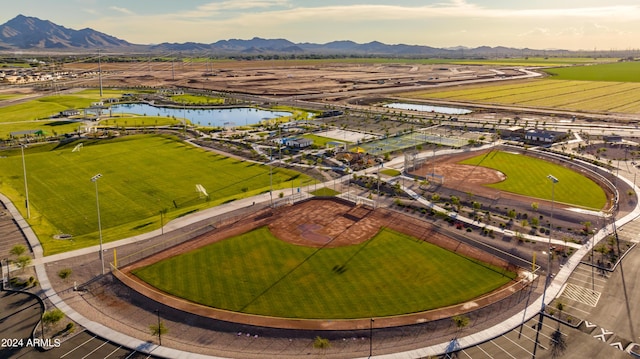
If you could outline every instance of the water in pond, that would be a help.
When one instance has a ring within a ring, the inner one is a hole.
[[[111,107],[112,114],[131,114],[151,116],[172,117],[179,119],[187,118],[192,124],[204,126],[240,126],[256,124],[264,120],[273,119],[286,116],[292,116],[290,112],[264,110],[253,108],[208,109],[186,109],[157,107],[146,104],[119,104]]]

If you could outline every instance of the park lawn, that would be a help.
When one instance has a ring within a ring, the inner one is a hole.
[[[332,196],[336,196],[341,193],[339,192],[327,187],[323,187],[310,193],[315,196],[324,196],[328,197]]]
[[[575,171],[553,163],[524,155],[498,151],[491,151],[486,154],[462,161],[461,164],[475,165],[499,170],[506,175],[506,180],[498,183],[488,184],[486,186],[509,192],[551,201],[553,189],[553,201],[590,209],[601,210],[605,205],[607,200],[605,192],[597,183]],[[552,187],[552,182],[547,178],[548,174],[555,177],[560,181]]]
[[[42,120],[36,121],[25,121],[14,123],[0,123],[0,139],[9,139],[11,132],[30,130],[43,130],[46,136],[54,136],[67,133],[72,133],[79,129],[82,123],[63,120],[54,120],[50,121]]]
[[[114,117],[102,120],[98,123],[102,127],[144,127],[167,126],[183,125],[183,122],[174,118],[163,116],[145,116],[125,115],[121,117]]]
[[[75,109],[87,107],[96,99],[93,100],[72,95],[60,95],[56,96],[49,96],[40,98],[27,102],[0,108],[0,123],[5,122],[13,122],[31,120],[45,119],[58,114],[62,111],[69,109]]]
[[[336,142],[336,140],[332,138],[310,134],[304,134],[302,137],[312,140],[314,146],[322,147],[322,148],[326,147],[328,143],[332,142]],[[350,144],[352,142],[344,141],[340,141],[342,142]]]
[[[392,169],[385,169],[378,172],[385,175],[391,177],[399,176],[402,173],[398,170]]]
[[[117,240],[146,232],[160,227],[160,211],[166,209],[165,221],[202,209],[269,191],[269,166],[231,159],[184,143],[171,136],[141,135],[109,140],[80,140],[64,144],[51,144],[29,147],[25,150],[31,219],[28,220],[42,244],[46,255],[97,244],[98,232],[95,186],[89,179],[100,172],[103,176],[98,182],[102,231],[105,241]],[[0,190],[16,204],[25,203],[22,160],[19,148],[0,152]],[[292,182],[302,186],[312,183],[311,178],[294,171],[276,168],[273,173],[274,190],[292,188]],[[201,196],[194,188],[199,183],[208,191],[209,197]],[[57,240],[52,237],[57,234],[72,234],[73,240]],[[84,147],[79,151],[71,152],[81,142]],[[19,210],[26,217],[25,206],[18,205]]]
[[[423,311],[464,302],[503,286],[515,277],[515,273],[469,259],[436,246],[385,228],[371,239],[359,245],[319,249],[289,244],[274,237],[266,226],[247,233],[135,270],[134,274],[148,283],[170,294],[212,307],[233,311],[277,317],[298,318],[339,319],[389,316]]]
[[[224,99],[219,97],[215,97],[200,95],[193,95],[186,94],[182,95],[177,95],[171,96],[171,99],[176,102],[187,104],[200,105],[217,105],[224,104]]]

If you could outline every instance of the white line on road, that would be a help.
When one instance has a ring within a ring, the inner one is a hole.
[[[65,357],[81,347],[87,343],[91,341],[97,337],[98,336],[93,336],[93,337],[87,340],[81,344],[77,346],[73,349],[60,357],[61,359]]]

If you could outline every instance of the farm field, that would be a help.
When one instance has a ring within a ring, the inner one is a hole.
[[[433,90],[405,93],[401,95],[406,98],[425,99],[435,99],[455,101],[467,101],[479,103],[522,106],[576,111],[597,112],[640,113],[640,83],[629,82],[590,81],[542,79],[491,85],[475,86],[449,90]]]
[[[551,201],[552,183],[547,177],[550,173],[560,181],[553,186],[553,198],[555,202],[597,210],[602,209],[606,203],[606,194],[598,184],[579,173],[566,168],[559,165],[524,155],[498,151],[491,151],[486,154],[462,161],[461,164],[486,167],[498,170],[506,175],[506,179],[502,182],[485,185],[500,190]]]
[[[292,318],[344,319],[386,316],[423,311],[463,302],[498,288],[515,278],[515,274],[469,259],[426,242],[386,229],[364,243],[342,247],[318,249],[287,243],[273,236],[266,226],[250,232],[135,270],[134,274],[150,284],[170,294],[212,307],[233,311],[270,316]]]
[[[39,238],[47,255],[97,244],[98,234],[94,183],[89,180],[99,172],[104,176],[98,181],[101,220],[104,241],[111,241],[150,231],[160,227],[160,211],[166,210],[165,221],[208,207],[269,191],[269,167],[232,159],[185,144],[170,136],[140,135],[111,140],[85,140],[68,143],[28,147],[25,151],[31,218],[29,222]],[[0,191],[17,204],[25,203],[22,160],[20,148],[0,152]],[[311,178],[293,171],[276,168],[273,172],[274,188],[291,188],[293,180],[297,186],[310,183]],[[209,197],[202,196],[194,188],[199,183],[207,190]],[[74,237],[70,240],[53,239],[58,234],[69,234]],[[71,152],[80,143],[84,143],[81,151]],[[24,206],[18,206],[25,219],[26,213]]]
[[[587,66],[577,66],[562,68],[550,69],[544,70],[554,78],[552,79],[569,80],[594,81],[623,82],[640,82],[640,62],[632,61],[634,62],[618,62],[612,63]]]

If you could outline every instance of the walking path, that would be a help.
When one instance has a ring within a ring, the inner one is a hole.
[[[94,334],[128,348],[162,357],[173,358],[210,358],[215,359],[220,357],[202,355],[160,346],[118,332],[91,320],[78,313],[61,298],[52,287],[45,268],[46,263],[57,261],[99,251],[100,246],[95,246],[50,256],[44,257],[41,245],[33,231],[9,199],[0,193],[0,200],[4,202],[7,208],[25,235],[33,251],[35,258],[33,262],[42,289],[47,298],[70,318]],[[560,293],[567,280],[580,261],[597,243],[612,231],[607,226],[594,235],[594,239],[578,249],[560,270],[550,283],[544,294],[519,313],[491,328],[459,338],[453,342],[446,342],[423,348],[390,354],[374,356],[378,358],[401,359],[425,357],[443,354],[451,350],[473,346],[495,338],[515,328],[536,315]],[[168,223],[163,230],[168,232],[206,219],[257,203],[265,203],[272,200],[269,193],[236,201],[201,211],[189,216],[182,217]],[[161,233],[161,228],[148,233],[114,242],[103,244],[104,250],[155,237]],[[618,228],[640,216],[640,204],[637,204],[633,211],[614,223]],[[633,187],[638,194],[638,188],[626,178],[619,177]],[[538,240],[548,241],[547,237]]]

